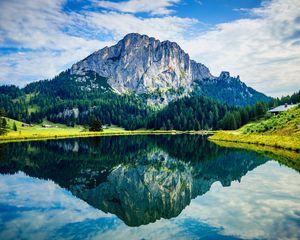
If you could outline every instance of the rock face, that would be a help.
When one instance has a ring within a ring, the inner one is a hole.
[[[141,93],[150,92],[156,89],[177,89],[182,86],[186,90],[191,89],[191,85],[194,80],[200,80],[208,78],[213,78],[207,67],[190,59],[189,55],[182,50],[175,42],[165,41],[161,42],[149,36],[132,33],[127,35],[115,45],[111,47],[106,47],[92,54],[83,60],[73,65],[71,69],[71,74],[81,74],[86,71],[90,70],[95,72],[104,77],[108,77],[108,83],[117,91],[121,93],[128,91],[133,91],[137,93]]]
[[[134,33],[127,35],[114,46],[104,48],[95,52],[86,58],[73,65],[70,70],[70,74],[74,76],[83,76],[88,72],[93,72],[106,79],[109,86],[113,88],[117,93],[121,93],[133,92],[139,94],[145,94],[147,101],[150,105],[166,105],[171,101],[183,96],[200,95],[211,97],[219,101],[238,106],[251,105],[258,101],[268,101],[268,97],[248,87],[237,77],[231,77],[229,72],[222,72],[218,78],[212,75],[207,67],[190,59],[189,55],[183,51],[177,43],[168,41],[161,42],[151,37]]]
[[[216,99],[221,102],[224,102],[230,105],[238,106],[253,105],[258,101],[267,101],[270,99],[263,94],[249,87],[244,83],[240,80],[239,76],[235,77],[230,76],[230,72],[222,71],[219,77],[205,81],[199,80],[194,81],[193,86],[193,94],[206,96],[211,98]]]

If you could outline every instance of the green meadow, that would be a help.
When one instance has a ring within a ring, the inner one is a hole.
[[[241,143],[255,144],[260,145],[286,149],[291,150],[300,151],[300,104],[298,106],[274,116],[262,121],[250,123],[235,131],[219,131],[208,139],[215,141],[223,141]]]
[[[41,124],[35,124],[32,126],[22,126],[23,123],[12,119],[6,118],[8,125],[9,131],[4,135],[0,136],[0,142],[32,140],[49,139],[63,138],[82,137],[104,136],[123,135],[132,135],[167,134],[205,134],[205,135],[214,133],[211,131],[187,131],[165,130],[147,130],[143,129],[130,131],[116,126],[111,126],[98,132],[92,132],[86,129],[81,126],[69,127],[63,124],[58,124],[47,121],[45,121]],[[13,131],[13,124],[15,123],[17,127],[17,131]],[[42,126],[43,124],[50,125],[50,128],[46,128]]]

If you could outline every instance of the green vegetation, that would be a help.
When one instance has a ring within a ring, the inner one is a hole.
[[[222,78],[215,82],[213,81],[204,81],[206,80],[195,81],[194,86],[195,84],[195,89],[194,93],[199,96],[206,96],[210,98],[214,98],[220,102],[226,103],[233,106],[237,106],[241,107],[250,106],[254,105],[257,102],[267,102],[271,100],[270,98],[258,92],[251,88],[247,88],[247,87],[244,83],[240,81],[239,77],[235,78],[232,77],[228,78],[225,77],[225,79]],[[253,96],[250,98],[246,97],[242,94],[248,92]]]
[[[239,108],[220,103],[206,97],[192,96],[194,97],[184,97],[171,103],[163,109],[152,115],[149,119],[147,126],[147,128],[154,129],[165,129],[170,130],[174,129],[179,130],[199,130],[203,129],[207,130],[212,129],[236,129],[246,123],[251,119],[255,119],[263,115],[268,110],[268,104],[260,102],[257,102],[254,106]]]
[[[248,124],[243,127],[237,131],[221,131],[214,135],[210,137],[211,140],[226,141],[230,142],[245,143],[252,143],[260,145],[270,146],[274,147],[287,149],[291,150],[300,151],[300,105],[296,106],[296,107],[265,120]]]
[[[101,121],[97,118],[93,117],[90,120],[90,122],[89,131],[94,132],[98,132],[103,130]]]
[[[38,124],[42,123],[45,118],[50,121],[56,123],[65,124],[69,126],[82,125],[88,125],[90,117],[96,117],[104,124],[109,125],[113,124],[124,128],[127,130],[134,130],[143,128],[161,130],[170,130],[174,129],[179,130],[222,129],[235,129],[246,123],[252,119],[258,117],[258,113],[251,107],[238,108],[239,103],[232,103],[233,105],[224,104],[226,98],[218,98],[214,99],[205,97],[205,93],[182,98],[174,101],[164,108],[153,107],[147,103],[150,98],[154,101],[163,102],[165,96],[181,96],[185,93],[183,88],[174,89],[170,88],[162,89],[157,89],[152,93],[139,95],[131,93],[121,95],[114,92],[109,85],[106,79],[93,72],[88,72],[83,75],[72,75],[68,69],[51,80],[45,80],[32,83],[21,89],[15,86],[0,86],[0,107],[4,107],[8,117],[22,122]],[[228,124],[225,118],[223,122],[224,115],[228,117],[232,120],[232,115],[234,118],[234,124]],[[266,110],[268,105],[261,103]]]
[[[4,117],[5,115],[5,111],[2,109],[0,109],[0,135],[2,135],[6,134],[8,130],[7,121],[5,117]]]
[[[50,139],[63,138],[84,137],[101,136],[124,135],[145,135],[168,134],[201,134],[201,135],[214,133],[210,131],[186,131],[164,130],[150,130],[142,129],[131,131],[118,127],[112,125],[108,128],[98,131],[90,131],[82,127],[77,125],[73,127],[69,127],[63,124],[57,124],[44,120],[41,124],[29,125],[22,123],[22,122],[7,118],[4,118],[7,123],[8,129],[5,135],[0,136],[0,142],[15,141],[29,140]],[[18,130],[14,132],[14,124]]]
[[[50,81],[46,80],[32,83],[21,89],[15,86],[0,86],[0,107],[3,107],[9,118],[35,125],[40,124],[46,119],[56,124],[62,124],[72,127],[79,125],[85,126],[90,125],[90,118],[97,118],[103,125],[116,125],[128,130],[148,129],[163,130],[197,131],[202,130],[236,130],[250,121],[254,121],[263,118],[267,109],[285,101],[300,101],[300,93],[281,99],[274,99],[269,103],[264,102],[248,103],[252,106],[238,107],[243,105],[240,101],[229,103],[228,94],[232,94],[228,88],[232,83],[243,88],[237,80],[231,82],[221,81],[218,86],[222,91],[218,92],[219,97],[212,99],[210,93],[211,89],[201,88],[201,83],[194,83],[200,88],[194,94],[173,101],[163,108],[153,107],[148,104],[149,96],[145,94],[138,95],[133,93],[123,94],[116,94],[108,84],[106,79],[93,72],[88,72],[83,75],[72,75],[68,69]],[[157,101],[163,102],[166,94],[180,96],[184,93],[184,88],[174,89],[157,89],[152,94]]]
[[[290,150],[300,151],[300,139],[299,137],[289,136],[271,135],[253,134],[242,134],[241,132],[235,131],[222,131],[218,132],[214,135],[208,138],[211,140],[224,141],[240,143],[256,144],[258,145],[269,146],[278,148],[282,148]]]
[[[12,129],[15,131],[19,130],[18,129],[15,122],[14,121]]]
[[[245,134],[253,133],[258,134],[256,133],[268,135],[273,134],[285,136],[300,136],[300,105],[299,105],[294,108],[287,111],[285,111],[266,120],[258,122],[248,124],[241,128],[240,131]]]

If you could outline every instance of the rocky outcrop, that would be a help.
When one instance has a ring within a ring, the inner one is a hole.
[[[73,65],[71,69],[71,74],[79,74],[89,70],[97,72],[100,75],[109,79],[108,82],[114,89],[121,93],[128,91],[133,91],[139,93],[143,93],[152,91],[158,88],[172,88],[177,89],[182,86],[186,89],[190,89],[192,81],[207,78],[212,78],[208,68],[201,64],[189,59],[189,55],[182,50],[175,42],[165,41],[161,42],[149,36],[132,33],[127,35],[115,45],[111,47],[106,47],[92,54],[83,60]]]
[[[195,94],[208,96],[213,98],[230,104],[241,105],[253,104],[257,101],[266,101],[269,99],[264,95],[250,88],[240,81],[239,77],[235,78],[230,76],[229,72],[222,72],[219,77],[214,77],[206,66],[191,60],[188,54],[183,51],[177,43],[168,41],[161,42],[151,37],[134,33],[127,35],[114,46],[104,48],[95,52],[86,58],[73,65],[70,70],[71,75],[83,76],[87,72],[95,72],[100,76],[106,78],[108,83],[116,92],[121,93],[133,92],[139,94],[146,94],[148,104],[156,105],[166,105],[171,101],[187,95]],[[156,96],[158,90],[160,95]],[[225,90],[221,88],[225,85]]]

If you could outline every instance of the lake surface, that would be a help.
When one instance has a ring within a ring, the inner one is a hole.
[[[168,136],[128,136],[54,140],[0,144],[0,239],[170,239],[300,239],[300,173],[269,158],[250,151],[219,147],[202,136],[184,135]]]

